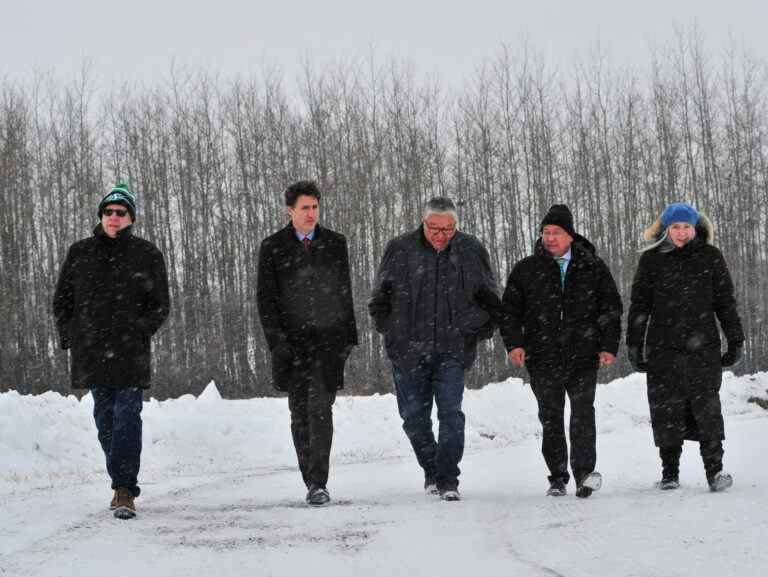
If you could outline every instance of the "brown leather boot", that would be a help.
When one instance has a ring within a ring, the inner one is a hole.
[[[115,490],[109,507],[111,511],[112,510],[116,509],[117,505],[117,491]]]
[[[130,519],[136,517],[136,511],[134,503],[134,497],[132,493],[128,488],[117,488],[116,495],[116,506],[114,510],[114,517],[122,519]]]

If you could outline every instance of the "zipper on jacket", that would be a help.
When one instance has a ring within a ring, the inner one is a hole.
[[[434,307],[435,305],[433,321],[433,353],[437,352],[438,325],[439,307],[439,278],[440,256],[439,252],[435,251],[435,268],[434,291]]]

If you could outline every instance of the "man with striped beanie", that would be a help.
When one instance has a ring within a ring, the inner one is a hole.
[[[60,273],[55,292],[53,307],[61,348],[70,350],[72,389],[90,389],[94,403],[94,416],[114,494],[110,506],[117,518],[133,518],[136,513],[134,499],[139,496],[138,476],[142,443],[142,421],[143,391],[150,386],[151,338],[167,318],[169,311],[168,281],[163,254],[151,243],[132,234],[136,213],[136,196],[125,183],[118,183],[99,202],[97,214],[100,221],[90,237],[80,240],[70,247]]]

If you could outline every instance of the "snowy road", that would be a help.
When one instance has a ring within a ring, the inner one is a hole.
[[[330,488],[335,503],[326,509],[305,508],[297,471],[283,468],[240,470],[235,462],[226,471],[194,477],[156,478],[144,484],[145,495],[137,501],[141,517],[132,521],[116,521],[106,507],[110,496],[103,483],[14,492],[3,496],[0,524],[0,576],[38,577],[69,576],[308,576],[515,576],[762,577],[768,570],[768,553],[763,542],[768,526],[768,466],[765,462],[763,444],[768,435],[768,418],[748,413],[727,419],[726,465],[736,480],[731,491],[713,495],[706,488],[696,444],[686,443],[681,468],[682,489],[663,493],[652,488],[659,469],[648,428],[637,427],[599,436],[599,469],[604,473],[604,489],[586,501],[571,495],[558,499],[545,497],[546,480],[537,440],[531,439],[499,449],[476,451],[464,457],[462,484],[463,502],[448,504],[422,494],[416,463],[409,458],[333,466]]]

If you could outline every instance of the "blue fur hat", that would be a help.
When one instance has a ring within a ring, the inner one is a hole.
[[[695,226],[699,221],[699,214],[694,208],[687,204],[683,203],[671,203],[666,207],[661,216],[661,226],[665,229],[674,223],[679,222],[687,223]]]

